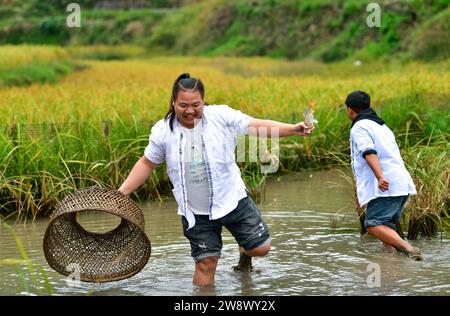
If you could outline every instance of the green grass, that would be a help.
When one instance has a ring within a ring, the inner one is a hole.
[[[136,46],[132,46],[122,45],[118,46],[98,45],[91,46],[71,46],[66,49],[71,54],[73,58],[79,59],[96,60],[124,60],[126,59],[143,57],[146,53],[144,49],[140,47]]]
[[[444,59],[448,57],[450,48],[449,47],[449,42],[447,36],[450,31],[450,9],[439,13],[413,33],[411,44],[413,57],[428,61]]]
[[[117,188],[124,180],[134,164],[140,157],[148,141],[148,130],[152,123],[135,121],[131,123],[119,120],[115,122],[69,124],[63,125],[54,124],[30,125],[16,124],[8,128],[0,140],[2,144],[0,165],[2,165],[0,194],[1,214],[14,216],[20,220],[47,214],[51,211],[57,202],[68,192],[91,186]],[[385,120],[396,131],[400,145],[407,154],[405,160],[420,190],[419,203],[432,199],[441,194],[448,194],[448,126],[443,124],[444,130],[435,129],[427,132],[428,125],[418,117],[423,114],[424,104],[417,103],[412,109],[407,98],[404,103],[400,102],[398,106],[403,110],[403,119],[398,119],[398,112],[380,111]],[[313,137],[303,139],[289,138],[280,140],[280,172],[297,171],[305,168],[314,169],[349,166],[348,132],[350,123],[343,112],[329,112],[318,114],[319,124]],[[160,166],[149,181],[136,192],[136,198],[153,199],[170,193],[170,186],[163,166]],[[260,163],[240,163],[243,178],[255,197],[260,195],[267,177],[260,172]],[[437,109],[428,119],[432,121],[449,120]],[[293,122],[299,120],[299,114],[282,119]],[[439,189],[433,181],[437,177],[443,181]],[[426,204],[435,210],[440,200],[435,199],[435,203]],[[420,115],[408,114],[408,110],[417,110]],[[425,166],[434,167],[431,173]],[[422,182],[426,182],[426,188],[422,188]],[[441,173],[446,171],[447,180]],[[436,163],[429,159],[436,157]],[[427,133],[431,134],[424,138]]]
[[[21,239],[10,225],[3,223],[3,226],[10,231],[16,243],[17,248],[21,256],[21,259],[4,259],[0,261],[0,265],[12,265],[16,267],[17,276],[21,279],[21,283],[25,292],[29,295],[37,294],[38,295],[47,295],[51,296],[53,293],[53,289],[49,281],[48,275],[43,268],[32,263],[25,248]],[[24,264],[27,269],[22,269]]]
[[[274,0],[234,1],[217,0],[202,2],[166,16],[161,22],[154,27],[148,43],[149,50],[155,47],[165,48],[167,52],[175,52],[179,54],[199,54],[209,56],[265,56],[295,59],[312,58],[327,62],[364,57],[364,62],[370,58],[391,58],[393,54],[408,58],[447,59],[449,55],[447,35],[449,6],[442,1],[421,3],[416,1],[404,1],[383,4],[381,28],[368,28],[366,24],[366,5],[372,1],[278,1]]]
[[[34,63],[0,71],[0,86],[8,87],[11,86],[24,86],[36,83],[54,83],[58,81],[60,77],[68,74],[76,69],[80,69],[84,67],[82,66],[67,62],[55,62],[47,63],[37,62],[39,63]]]
[[[349,123],[342,100],[354,88],[364,89],[373,96],[374,108],[396,135],[400,147],[405,154],[405,160],[421,192],[415,205],[426,213],[437,212],[439,201],[434,193],[448,195],[448,162],[449,119],[448,62],[432,64],[366,63],[359,69],[345,63],[325,64],[303,61],[298,63],[264,58],[253,59],[178,58],[91,62],[88,70],[70,75],[67,79],[54,85],[5,88],[0,91],[2,120],[0,138],[0,215],[21,220],[48,215],[59,200],[69,192],[91,186],[117,188],[125,179],[136,161],[141,157],[148,140],[149,127],[167,111],[167,96],[174,75],[185,69],[192,69],[193,74],[198,73],[207,85],[207,101],[211,103],[226,103],[255,117],[294,123],[302,120],[305,107],[313,97],[317,103],[316,116],[319,122],[311,138],[289,137],[280,140],[280,173],[312,169],[349,167]],[[163,166],[160,166],[150,179],[135,194],[135,198],[154,199],[170,193],[170,184]],[[273,175],[262,175],[260,163],[248,162],[239,163],[245,182],[256,198],[264,193],[264,182]],[[33,105],[33,115],[20,111]],[[440,189],[435,189],[433,179],[440,182]],[[432,205],[429,210],[420,205]],[[435,227],[445,227],[445,221]]]
[[[440,134],[426,138],[405,149],[402,154],[408,169],[410,172],[416,186],[417,194],[411,198],[405,209],[406,217],[409,218],[408,233],[408,239],[416,239],[420,236],[425,237],[431,237],[436,236],[437,232],[444,228],[448,230],[450,227],[450,214],[448,211],[448,204],[450,181],[450,172],[449,147],[448,138]]]
[[[264,56],[293,59],[312,58],[328,62],[349,59],[389,58],[393,55],[408,59],[437,60],[449,58],[448,35],[449,1],[399,1],[382,3],[382,27],[373,29],[366,27],[367,5],[373,1],[323,0],[319,1],[283,0],[228,1],[224,0],[206,1],[183,1],[179,7],[174,3],[162,5],[164,9],[151,9],[113,10],[93,9],[91,5],[83,6],[81,29],[69,29],[65,24],[66,15],[61,4],[42,4],[30,3],[20,6],[7,4],[0,12],[0,43],[17,44],[21,43],[63,45],[138,45],[146,48],[151,54],[160,53],[182,55],[223,56]],[[152,2],[153,7],[159,7],[158,3]]]
[[[27,86],[35,83],[39,84],[50,83],[56,83],[62,77],[74,71],[84,69],[86,66],[72,59],[67,50],[63,48],[54,46],[6,45],[7,46],[0,46],[0,87],[23,86]]]
[[[88,123],[59,125],[55,124],[44,124],[37,126],[26,126],[17,124],[7,130],[0,140],[2,144],[0,164],[3,168],[0,172],[0,214],[14,216],[20,221],[28,217],[35,218],[40,215],[48,214],[59,200],[66,194],[77,189],[92,186],[96,186],[116,188],[118,184],[124,181],[127,173],[141,155],[148,141],[147,133],[150,122],[136,122],[132,124],[118,122],[112,126],[109,122],[98,124]],[[167,178],[162,174],[162,167],[155,174],[156,179],[140,189],[137,194],[141,196],[156,198],[162,193],[169,193]]]

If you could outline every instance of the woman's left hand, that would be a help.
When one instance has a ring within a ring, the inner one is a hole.
[[[294,135],[301,136],[310,136],[315,127],[313,125],[309,127],[303,122],[301,122],[294,125]]]

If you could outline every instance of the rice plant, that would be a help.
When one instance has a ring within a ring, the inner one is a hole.
[[[43,268],[34,264],[30,259],[23,244],[21,239],[10,225],[3,223],[3,227],[9,230],[14,238],[17,248],[19,251],[22,258],[20,259],[4,259],[0,261],[0,265],[11,265],[16,267],[17,276],[21,279],[21,282],[25,295],[53,295],[53,289],[51,285],[47,274]],[[21,266],[27,267],[25,271]]]
[[[405,160],[420,193],[408,203],[423,212],[410,218],[424,218],[421,213],[437,212],[439,201],[436,191],[448,198],[448,167],[449,105],[450,101],[448,60],[433,64],[415,63],[364,64],[355,74],[353,63],[347,62],[326,65],[307,61],[298,62],[259,58],[154,57],[145,59],[103,61],[83,60],[90,67],[82,71],[70,73],[54,84],[34,84],[28,87],[0,87],[0,216],[13,217],[20,221],[49,213],[60,198],[71,191],[88,186],[117,188],[143,153],[152,124],[164,116],[169,105],[170,89],[174,79],[182,72],[188,72],[204,81],[206,89],[206,101],[211,104],[225,104],[255,117],[295,123],[303,120],[303,113],[311,99],[316,102],[316,117],[319,121],[312,137],[288,137],[280,140],[279,172],[349,166],[349,137],[350,123],[345,114],[343,102],[348,93],[357,89],[365,90],[372,96],[374,108],[394,132],[405,155]],[[36,52],[41,60],[46,61],[60,55],[64,58],[74,58],[68,51],[36,46],[20,47],[0,47],[0,51],[9,51],[8,62],[17,58],[17,65],[27,65],[33,61],[24,51]],[[159,198],[170,193],[170,183],[165,173],[164,166],[160,166],[146,184],[135,193],[136,198]],[[247,161],[239,163],[245,183],[255,196],[264,199],[264,183],[272,175],[261,173],[259,163]],[[71,53],[79,51],[81,59],[86,52],[95,52],[98,48],[74,48]],[[141,52],[125,50],[127,56],[139,56]],[[0,69],[6,65],[4,55],[0,54]],[[412,213],[408,207],[406,213]]]
[[[450,193],[449,189],[450,181],[450,166],[448,152],[448,140],[439,135],[439,140],[435,140],[432,146],[429,138],[425,144],[419,143],[403,151],[405,161],[416,185],[417,195],[411,197],[405,211],[406,215],[409,219],[408,230],[408,239],[415,239],[420,236],[427,237],[431,237],[436,236],[437,232],[441,230],[450,228],[449,199]]]

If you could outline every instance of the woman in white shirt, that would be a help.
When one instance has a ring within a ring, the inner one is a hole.
[[[235,161],[236,136],[249,134],[257,136],[263,128],[269,137],[303,136],[310,134],[312,130],[303,123],[289,124],[268,120],[255,119],[225,105],[207,105],[204,101],[205,90],[202,82],[183,73],[174,83],[169,113],[152,127],[148,145],[144,153],[119,189],[121,193],[128,195],[137,189],[160,163],[166,162],[168,175],[174,187],[173,193],[178,205],[178,214],[182,216],[183,230],[191,245],[191,253],[195,261],[194,284],[203,285],[214,283],[215,272],[222,247],[221,231],[224,226],[233,234],[240,247],[241,257],[237,270],[247,270],[251,268],[251,256],[265,256],[271,248],[268,228],[255,204],[248,195],[238,167]]]

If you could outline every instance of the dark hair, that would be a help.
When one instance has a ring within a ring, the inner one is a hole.
[[[205,91],[204,86],[201,80],[195,78],[191,78],[189,73],[183,73],[176,79],[173,85],[171,98],[169,110],[165,116],[165,119],[169,119],[169,123],[171,131],[173,131],[173,122],[176,116],[174,108],[175,99],[176,101],[180,90],[187,91],[199,91],[200,94],[203,100],[204,99]]]
[[[345,101],[346,106],[350,108],[357,113],[358,113],[369,108],[371,104],[371,101],[370,96],[366,93],[362,91],[356,90],[358,91],[354,91],[348,95]]]

